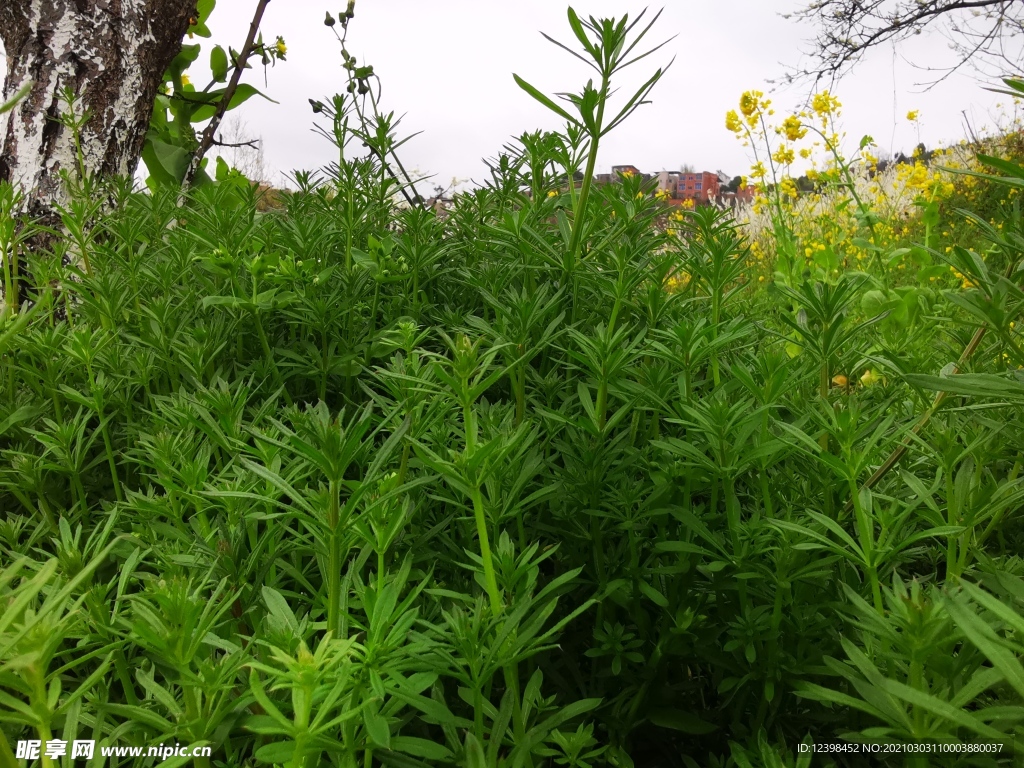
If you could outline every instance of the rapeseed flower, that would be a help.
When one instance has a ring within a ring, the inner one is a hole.
[[[739,116],[735,110],[729,110],[726,114],[725,127],[731,132],[739,134],[742,130],[743,127]]]
[[[812,110],[820,117],[824,119],[837,113],[842,104],[826,90],[814,95],[812,99]]]
[[[796,141],[805,136],[807,132],[806,128],[802,126],[800,119],[794,115],[790,115],[783,121],[781,130],[789,141]]]
[[[741,95],[739,104],[740,110],[745,117],[749,118],[759,109],[759,100],[763,93],[759,91],[746,91]]]
[[[781,145],[772,156],[772,158],[778,165],[789,165],[793,163],[795,159],[795,155],[793,149],[786,145]]]

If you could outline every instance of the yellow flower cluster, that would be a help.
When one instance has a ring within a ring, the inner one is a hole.
[[[803,126],[800,117],[793,115],[789,115],[783,121],[780,130],[785,136],[787,140],[793,142],[797,141],[805,136],[807,132],[807,128]]]
[[[772,154],[772,158],[778,165],[785,166],[791,165],[795,159],[795,155],[794,150],[789,146],[784,144],[779,146],[777,150]]]
[[[976,283],[956,269],[955,267],[951,266],[950,270],[956,278],[957,280],[961,281],[961,286],[964,290],[977,287]]]
[[[905,188],[918,194],[935,198],[946,198],[954,192],[954,183],[941,172],[930,168],[919,159],[912,164],[900,164],[897,168],[897,179]]]
[[[684,290],[691,280],[690,274],[684,271],[671,275],[666,279],[664,288],[669,293],[675,293]]]
[[[816,115],[825,123],[830,118],[838,115],[842,105],[838,99],[825,90],[815,94],[812,98],[811,108]]]

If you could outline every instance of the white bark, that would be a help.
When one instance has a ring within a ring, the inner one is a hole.
[[[14,109],[0,116],[0,182],[9,182],[22,192],[22,211],[51,226],[58,223],[56,207],[65,200],[61,171],[76,172],[80,154],[83,168],[88,175],[132,176],[143,146],[157,90],[167,66],[179,51],[191,17],[196,16],[196,0],[0,0],[0,36],[6,52],[6,76],[0,104],[31,82],[29,93]],[[60,97],[65,88],[73,94],[77,114],[89,116],[76,147],[74,133],[56,120],[66,108]],[[45,248],[47,239],[42,234],[30,247]]]
[[[168,63],[178,51],[190,17],[195,14],[195,0],[0,0],[0,32],[8,54],[4,96],[12,95],[28,82],[35,82],[29,95],[14,111],[0,117],[0,180],[8,180],[23,190],[27,211],[45,218],[62,196],[59,172],[77,167],[73,135],[54,120],[63,108],[58,99],[61,89],[70,88],[90,118],[83,130],[81,149],[85,170],[91,174],[132,175],[143,144],[157,88]]]

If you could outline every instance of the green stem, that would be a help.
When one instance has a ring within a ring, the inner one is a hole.
[[[481,557],[483,562],[485,581],[492,611],[495,616],[500,615],[502,608],[490,546],[484,504],[479,485],[474,484],[471,491],[474,514],[478,537]]]
[[[327,521],[329,540],[327,584],[327,625],[328,631],[332,631],[336,639],[341,637],[340,611],[341,603],[341,575],[342,545],[340,525],[340,511],[339,488],[333,480],[328,483],[329,503]]]

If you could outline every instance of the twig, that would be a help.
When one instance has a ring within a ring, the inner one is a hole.
[[[910,433],[863,485],[861,489],[870,489],[898,463],[909,447],[913,436],[917,436],[939,408],[948,395],[947,391],[939,391],[933,400],[932,404],[924,413],[912,429]],[[952,370],[953,375],[959,372],[960,368],[971,358],[983,339],[987,326],[982,325],[976,331],[971,340],[965,348]],[[1004,276],[1008,279],[1012,274],[1016,263],[1012,261]],[[853,499],[850,499],[844,507],[844,513],[848,513],[853,507]]]
[[[214,114],[201,136],[199,145],[191,160],[183,181],[183,188],[191,187],[205,154],[213,144],[218,129],[239,84],[243,70],[254,49],[256,37],[266,8],[271,0],[260,0],[257,7],[244,44],[235,62],[231,78],[221,98],[217,103]]]
[[[232,148],[236,148],[247,147],[258,150],[259,139],[255,139],[234,143],[221,141],[214,139],[212,145],[221,147]]]

